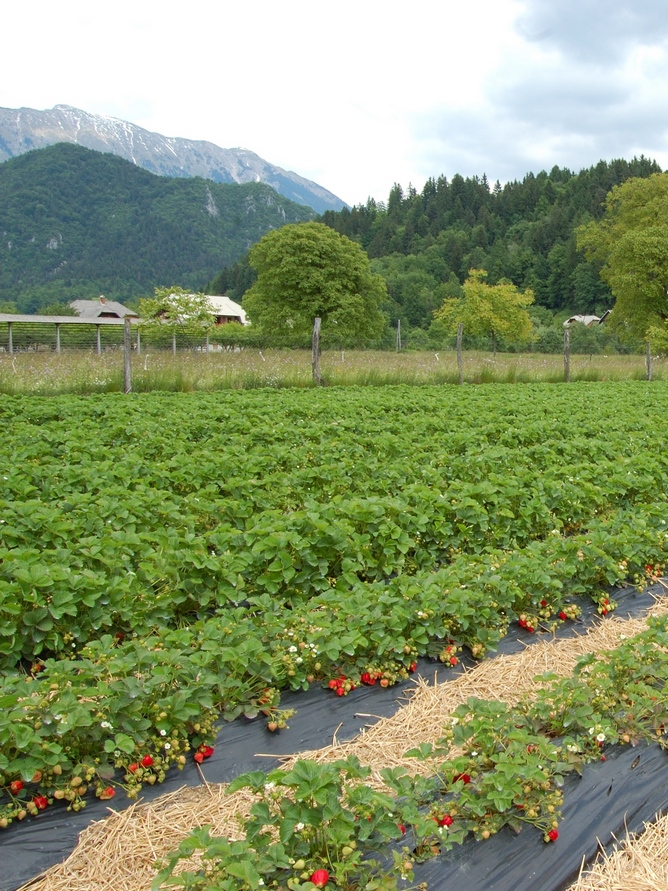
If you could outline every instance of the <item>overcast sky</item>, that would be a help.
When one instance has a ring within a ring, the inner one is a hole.
[[[1,107],[47,109],[59,103],[124,119],[164,135],[207,140],[225,148],[244,147],[273,163],[316,181],[350,204],[386,198],[394,181],[421,189],[428,177],[485,174],[493,184],[559,165],[577,171],[598,161],[644,153],[668,168],[668,10],[664,0],[342,0],[335,3],[310,0],[219,0],[170,3],[165,0],[118,0],[105,4],[82,0],[35,0],[31,4],[13,3],[3,10]]]

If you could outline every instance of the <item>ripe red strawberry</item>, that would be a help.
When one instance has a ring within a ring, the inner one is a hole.
[[[194,754],[194,760],[199,764],[203,763],[205,757],[203,753],[202,753],[198,751]]]
[[[133,774],[139,769],[139,765],[137,762],[133,762],[135,763],[130,764],[127,769],[129,773],[133,773]]]
[[[323,869],[319,869],[314,871],[310,878],[310,880],[316,887],[321,888],[325,887],[329,880],[329,874],[327,870]]]
[[[48,805],[48,801],[46,797],[39,795],[32,799],[34,805],[40,810],[44,810]]]
[[[11,794],[15,795],[19,793],[23,789],[24,785],[21,780],[16,780],[11,783],[9,787]]]
[[[417,667],[417,664],[414,660],[409,666],[409,670],[412,674],[413,673],[416,671]]]
[[[143,757],[141,761],[141,767],[147,768],[153,765],[154,761],[151,755],[149,754]]]
[[[568,617],[567,616],[564,611],[560,611],[559,614],[559,618],[563,621],[567,620]]]
[[[197,751],[202,754],[205,759],[211,757],[214,752],[214,748],[210,746],[206,745],[200,745]]]
[[[549,840],[554,842],[559,836],[558,830],[556,829],[551,829],[547,834]]]
[[[463,774],[458,774],[453,778],[453,782],[460,780],[465,784],[469,784],[471,781],[471,776],[465,773],[461,773]]]
[[[454,822],[452,816],[445,814],[441,819],[437,820],[438,826],[451,826]]]
[[[115,791],[113,787],[109,786],[101,792],[99,796],[100,800],[109,800],[115,796]]]
[[[398,827],[402,834],[403,835],[404,835],[406,831],[406,827],[402,824],[398,824]]]
[[[452,656],[449,661],[451,665],[455,666],[456,665],[458,664],[458,660],[456,656]]]

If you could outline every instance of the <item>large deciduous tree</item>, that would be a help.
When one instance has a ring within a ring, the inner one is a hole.
[[[531,290],[519,291],[515,284],[502,282],[491,286],[485,282],[487,274],[484,270],[472,269],[462,287],[463,297],[446,299],[442,307],[434,313],[435,318],[445,324],[447,329],[452,332],[456,331],[460,323],[464,325],[464,330],[471,335],[486,335],[491,337],[495,348],[499,338],[519,343],[531,341],[533,334],[533,325],[526,308],[534,302],[534,296]]]
[[[605,215],[600,221],[590,223],[577,229],[577,244],[588,259],[602,262],[601,277],[609,286],[615,299],[614,311],[611,315],[609,323],[633,336],[655,339],[662,331],[665,336],[668,319],[668,173],[652,175],[648,178],[635,178],[613,188],[607,197]]]
[[[342,341],[364,342],[379,336],[387,323],[379,308],[382,300],[386,298],[386,287],[382,277],[371,272],[367,255],[359,245],[324,224],[310,222],[285,226],[266,235],[249,251],[250,264],[258,271],[257,281],[244,296],[243,304],[253,325],[264,331],[277,334],[306,333],[312,329],[315,317],[322,320],[323,329]]]

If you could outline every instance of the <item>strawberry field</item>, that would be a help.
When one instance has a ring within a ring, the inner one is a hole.
[[[530,632],[573,622],[586,599],[604,616],[615,607],[611,589],[620,581],[642,585],[660,576],[668,559],[667,387],[639,383],[376,389],[272,390],[207,394],[30,398],[0,397],[2,471],[0,536],[0,827],[56,806],[80,810],[91,795],[110,800],[121,786],[132,795],[193,758],[201,762],[211,755],[215,720],[262,717],[276,730],[286,722],[280,692],[321,684],[325,696],[343,696],[359,684],[388,686],[411,674],[420,656],[455,665],[464,651],[482,660],[515,622]],[[595,733],[578,755],[596,754],[600,740],[642,735],[647,715],[633,716],[627,728],[608,715],[593,723]],[[529,733],[561,733],[545,707],[527,718],[518,745],[541,762],[550,761],[548,742],[527,742]],[[583,685],[558,692],[560,716],[582,708]],[[492,709],[489,719],[500,735],[520,719]],[[472,765],[458,762],[452,769],[464,800]],[[475,821],[466,832],[495,832],[499,821]],[[462,711],[461,744],[477,719]],[[648,654],[665,645],[659,629],[645,648]],[[535,823],[550,838],[552,821],[537,813]],[[395,789],[406,797],[406,782],[394,775]]]

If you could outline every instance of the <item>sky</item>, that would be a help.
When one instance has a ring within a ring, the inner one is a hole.
[[[503,183],[556,165],[578,171],[599,161],[644,154],[668,169],[668,17],[664,0],[337,0],[304,0],[164,3],[153,0],[117,0],[109,5],[82,0],[35,0],[30,4],[14,3],[3,11],[3,76],[0,82],[0,107],[47,109],[59,103],[125,120],[163,135],[206,140],[225,148],[244,147],[275,164],[317,182],[351,205],[373,198],[385,202],[394,183],[421,190],[428,177],[483,176]]]

